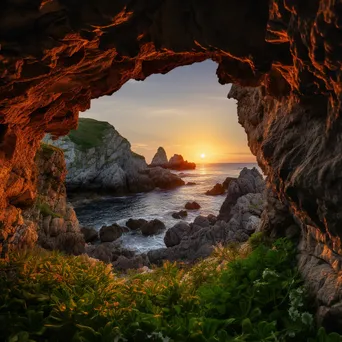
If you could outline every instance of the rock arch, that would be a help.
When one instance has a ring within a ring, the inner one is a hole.
[[[338,277],[341,262],[342,186],[340,171],[342,167],[341,88],[341,30],[342,7],[341,1],[309,0],[120,0],[7,0],[1,5],[0,22],[0,243],[8,249],[14,242],[22,206],[33,200],[35,196],[33,159],[43,135],[48,132],[56,136],[65,134],[77,125],[78,113],[90,107],[90,99],[114,93],[129,79],[142,80],[154,73],[165,73],[176,67],[210,59],[218,63],[217,75],[220,83],[235,83],[229,95],[238,100],[239,121],[244,127],[248,136],[249,146],[267,175],[273,188],[283,202],[287,204],[303,227],[302,252],[302,268],[305,275],[310,278],[309,261],[314,264],[320,258],[329,277],[321,276],[322,283],[314,284],[316,291],[322,291],[321,300],[327,307],[339,302],[341,295],[339,287],[328,300],[323,293]]]

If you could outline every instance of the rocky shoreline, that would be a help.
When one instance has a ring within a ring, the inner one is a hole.
[[[115,269],[126,271],[132,268],[148,267],[154,264],[160,264],[165,260],[174,261],[179,260],[190,262],[209,256],[217,244],[241,243],[247,241],[251,234],[260,228],[261,217],[265,204],[264,198],[265,182],[261,174],[255,169],[244,168],[237,179],[232,179],[227,190],[227,196],[218,216],[211,215],[207,217],[199,216],[191,223],[180,221],[168,230],[165,229],[165,225],[159,220],[130,219],[126,222],[126,226],[119,226],[115,223],[109,227],[102,227],[98,233],[92,228],[83,228],[82,231],[85,236],[91,236],[90,231],[96,236],[85,248],[85,252],[91,257],[107,262],[112,262]],[[152,250],[147,253],[138,254],[128,248],[123,248],[119,238],[123,233],[140,234],[148,236],[160,233],[165,230],[164,242],[165,248]],[[102,237],[105,231],[112,232],[112,241],[104,241]],[[181,210],[182,214],[185,216],[186,210]]]

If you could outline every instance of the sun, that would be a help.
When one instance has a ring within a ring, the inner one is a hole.
[[[205,159],[206,156],[205,153],[203,153],[200,155],[201,159]]]

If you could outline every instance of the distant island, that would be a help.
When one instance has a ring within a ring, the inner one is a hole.
[[[182,155],[176,154],[168,160],[166,152],[164,148],[163,147],[159,147],[150,165],[148,166],[153,167],[161,167],[165,169],[178,170],[178,171],[183,170],[192,170],[196,168],[196,164],[192,162],[185,161]]]

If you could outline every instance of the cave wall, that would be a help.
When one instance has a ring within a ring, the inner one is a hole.
[[[211,0],[61,0],[6,0],[1,4],[0,21],[0,230],[1,252],[18,246],[16,236],[28,236],[27,241],[32,241],[32,229],[23,227],[22,211],[33,205],[36,195],[36,185],[34,181],[34,157],[45,132],[57,137],[65,134],[77,125],[78,113],[90,107],[90,99],[112,94],[130,79],[143,80],[153,73],[165,73],[176,67],[210,59],[218,63],[217,75],[220,83],[235,83],[230,95],[238,100],[239,121],[245,127],[251,148],[279,199],[289,207],[302,227],[304,239],[301,250],[317,249],[314,254],[324,262],[324,266],[332,268],[336,280],[340,271],[341,239],[341,133],[341,76],[342,0]],[[330,303],[322,297],[322,307],[332,306],[340,301],[338,293]],[[310,260],[301,263],[304,275],[311,276],[304,271]]]

